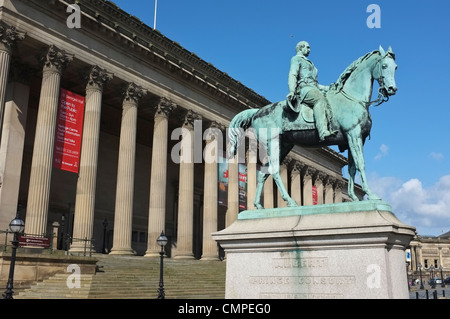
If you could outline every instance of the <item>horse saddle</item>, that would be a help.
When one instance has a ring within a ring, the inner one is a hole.
[[[309,106],[302,103],[294,105],[289,101],[285,101],[283,116],[283,131],[311,130],[317,129],[316,128],[314,114],[313,109]]]

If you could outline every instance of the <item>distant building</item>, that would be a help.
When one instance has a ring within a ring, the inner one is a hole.
[[[430,277],[437,278],[441,278],[441,273],[440,269],[442,266],[442,274],[444,279],[450,276],[450,231],[439,236],[435,237],[417,235],[411,242],[410,245],[411,258],[409,262],[408,270],[410,275],[413,274],[415,278],[419,278],[419,265],[422,265],[422,274],[425,283]]]

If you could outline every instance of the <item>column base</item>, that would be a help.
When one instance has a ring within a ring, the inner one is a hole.
[[[72,245],[70,249],[69,250],[69,254],[73,256],[80,256],[89,255],[95,253],[94,247],[93,246],[87,247],[82,246],[84,245]]]
[[[90,240],[84,239],[86,240],[77,239],[73,238],[71,245],[70,243],[69,253],[74,256],[83,256],[90,255],[96,252],[94,246]]]
[[[145,257],[152,258],[156,258],[156,257],[160,258],[160,250],[147,250],[144,256]]]
[[[133,250],[129,248],[115,249],[113,248],[109,254],[110,255],[116,255],[131,256],[135,256],[136,254],[137,253]]]
[[[178,254],[172,257],[174,259],[179,259],[190,260],[194,260],[195,258],[193,254],[192,253],[188,254],[190,253],[185,253],[181,254]]]
[[[202,256],[200,260],[203,261],[220,261],[219,257],[216,255],[210,255],[208,256]]]

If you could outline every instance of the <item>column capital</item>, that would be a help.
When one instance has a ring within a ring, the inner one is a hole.
[[[171,112],[177,108],[177,105],[171,100],[165,97],[161,97],[159,102],[157,106],[156,105],[156,110],[155,117],[161,117],[168,118]]]
[[[20,31],[13,26],[11,26],[7,24],[2,21],[0,21],[0,42],[3,47],[4,50],[10,51],[11,48],[17,40],[23,40],[25,37],[26,33]]]
[[[333,186],[336,182],[336,178],[332,176],[327,176],[325,181],[325,185],[329,187],[331,186],[332,188]]]
[[[286,156],[283,160],[281,164],[281,165],[285,165],[289,170],[291,164],[293,160],[290,156]]]
[[[125,89],[124,94],[123,92],[124,98],[124,104],[129,104],[127,103],[135,104],[137,105],[140,100],[148,93],[148,91],[140,86],[134,83],[129,83]]]
[[[291,175],[292,177],[296,175],[297,174],[301,174],[302,171],[305,165],[305,164],[296,160],[294,160],[290,163]]]
[[[199,114],[192,111],[193,110],[188,110],[188,111],[185,116],[183,122],[183,127],[189,128],[193,128],[195,120],[202,120],[202,118]]]
[[[52,45],[41,55],[41,60],[45,66],[43,68],[44,72],[49,71],[56,72],[60,74],[67,64],[73,60],[74,55],[66,53],[66,51],[62,50],[53,45]]]
[[[217,129],[223,132],[226,130],[226,126],[223,124],[216,121],[211,121],[209,127],[209,128],[213,129]]]
[[[323,185],[323,183],[325,180],[327,176],[327,174],[321,171],[317,170],[314,176],[314,180],[315,182],[320,181]]]
[[[304,165],[303,170],[303,177],[312,178],[317,171],[318,170],[310,166],[306,165]]]
[[[93,66],[92,66],[88,75],[87,76],[87,83],[86,90],[98,90],[103,91],[103,87],[108,81],[112,80],[113,76],[113,73],[108,72],[104,69],[103,69],[96,65],[95,65]]]
[[[208,128],[205,132],[204,137],[207,143],[208,143],[216,139],[217,139],[218,135],[223,133],[225,130],[225,125],[215,121],[211,121]]]
[[[335,189],[340,190],[342,190],[344,188],[345,184],[345,182],[343,180],[337,179],[335,185]]]

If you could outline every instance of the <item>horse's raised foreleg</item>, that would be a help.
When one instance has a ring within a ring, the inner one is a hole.
[[[365,162],[363,152],[363,143],[362,138],[360,132],[361,132],[360,127],[348,135],[349,149],[349,158],[352,157],[353,164],[360,174],[362,186],[363,191],[365,192],[369,200],[380,200],[381,198],[375,194],[371,192],[369,188],[366,176],[365,169]],[[350,159],[349,162],[349,171],[352,175],[354,168],[350,168]],[[356,197],[353,190],[352,192],[354,197]],[[354,180],[354,176],[350,178]],[[349,182],[349,188],[350,186],[350,180]]]

